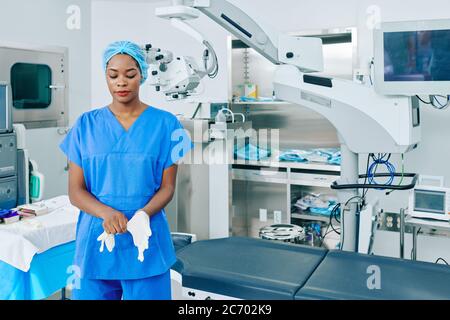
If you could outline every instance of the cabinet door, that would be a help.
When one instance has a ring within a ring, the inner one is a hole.
[[[35,50],[31,49],[20,48],[0,47],[0,59],[2,62],[0,66],[0,73],[2,77],[0,81],[4,81],[10,84],[10,104],[12,111],[14,123],[22,123],[28,128],[39,128],[63,126],[67,126],[67,116],[68,112],[67,97],[67,58],[66,49],[60,48],[58,50],[43,47]]]

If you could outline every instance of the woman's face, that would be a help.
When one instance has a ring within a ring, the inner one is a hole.
[[[139,93],[141,78],[141,73],[136,61],[131,56],[124,54],[117,54],[109,62],[107,66],[106,77],[109,90],[114,100],[123,104],[127,104],[139,98]]]

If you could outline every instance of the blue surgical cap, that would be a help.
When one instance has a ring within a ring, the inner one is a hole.
[[[106,49],[103,56],[103,67],[106,74],[107,65],[112,58],[116,55],[121,54],[126,54],[132,57],[137,63],[140,69],[142,77],[141,84],[142,84],[147,80],[148,74],[148,70],[149,66],[148,66],[144,52],[138,45],[132,42],[128,41],[118,41],[109,45]]]

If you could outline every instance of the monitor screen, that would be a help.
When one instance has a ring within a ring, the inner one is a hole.
[[[445,192],[432,191],[424,190],[415,190],[414,211],[427,212],[431,213],[446,214],[445,210],[445,206],[446,194]]]
[[[414,31],[392,32],[384,32],[384,80],[388,82],[415,82],[450,81],[450,30],[432,30],[430,31]]]

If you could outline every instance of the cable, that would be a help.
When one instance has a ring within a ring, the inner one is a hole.
[[[232,119],[232,123],[235,123],[235,114],[228,108],[223,108],[218,112],[222,112],[222,111],[226,112],[231,115]]]
[[[339,207],[340,209],[341,204],[339,203],[337,204],[336,204],[332,211],[330,215],[329,225],[333,231],[339,235],[342,234],[339,231],[334,228],[333,222],[333,218],[335,214],[337,214]]]
[[[420,98],[419,95],[416,95],[417,98],[423,103],[429,105],[430,105],[432,104],[431,100],[430,102],[427,102]]]
[[[202,103],[200,102],[197,107],[192,117],[191,116],[191,120],[195,119],[195,118],[199,111],[202,106]]]
[[[345,206],[344,209],[340,212],[342,212],[341,217],[341,222],[342,220],[341,226],[342,232],[341,230],[340,239],[341,237],[340,245],[339,249],[342,250],[344,246],[345,236],[344,237],[345,227],[345,220],[344,222],[345,216]]]
[[[337,204],[336,204],[331,213],[329,223],[326,230],[324,234],[321,238],[322,238],[321,242],[320,247],[322,247],[325,239],[329,234],[333,233],[333,232],[338,234],[339,236],[340,234],[340,229],[335,229],[332,223],[332,220],[335,215],[336,214],[337,214],[339,207],[340,209],[341,204],[339,203]],[[339,222],[335,216],[336,222],[337,220],[340,224],[340,220]],[[328,230],[330,229],[330,226],[332,230]]]
[[[341,224],[342,228],[341,235],[342,242],[341,240],[340,250],[342,250],[344,246],[345,235],[344,231],[345,221],[344,222],[345,214],[346,209],[347,211],[347,206],[355,199],[360,199],[361,201],[357,203],[359,204],[363,204],[365,203],[365,199],[358,195],[351,198],[346,202],[342,211],[341,212],[341,218],[342,222]]]
[[[401,154],[402,164],[402,173],[401,180],[400,180],[398,185],[401,186],[404,180],[405,171],[404,160],[404,154]]]
[[[378,154],[378,158],[374,154],[370,154],[374,162],[370,165],[368,170],[367,172],[368,180],[369,184],[378,184],[375,180],[375,176],[378,169],[378,166],[382,165],[386,167],[389,174],[389,178],[388,181],[383,185],[386,186],[390,186],[394,182],[396,170],[393,164],[389,161],[391,157],[391,154]]]
[[[417,237],[420,232],[422,228],[421,227],[417,230],[416,235]],[[413,256],[413,250],[415,249],[411,249],[410,259],[413,260],[412,254]]]
[[[320,246],[318,247],[322,247],[325,239],[327,235],[331,233],[331,230],[329,233],[330,225],[331,224],[329,224],[324,234],[321,238],[322,238],[321,241]]]
[[[371,154],[369,154],[367,159],[366,172],[367,173],[369,169]],[[362,197],[365,198],[366,198],[367,193],[369,189],[363,189],[363,193]],[[364,181],[364,186],[367,182],[367,174]]]
[[[405,171],[404,164],[404,154],[401,154],[402,164],[402,173],[401,180],[399,182],[398,186],[401,186],[404,180]],[[385,194],[388,196],[392,194],[395,190],[392,190],[388,192]]]
[[[445,263],[447,265],[449,265],[447,261],[446,260],[442,258],[438,258],[435,263],[436,264],[437,264],[441,261]]]
[[[416,95],[416,96],[421,102],[425,104],[430,105],[434,108],[438,110],[443,110],[449,107],[450,105],[450,95],[445,96],[439,95],[430,95],[430,101],[428,102],[423,100],[420,96]],[[447,100],[445,104],[442,104],[438,99],[438,97],[442,98],[446,98]]]
[[[433,95],[431,99],[432,101],[432,106],[439,110],[443,110],[449,107],[450,103],[450,95],[446,97],[444,96],[439,96]],[[442,97],[447,99],[447,100],[445,104],[443,104],[436,98],[438,97]],[[436,102],[439,106],[438,106],[434,103]]]
[[[334,219],[340,224],[341,223],[340,218],[338,218],[338,212],[337,209],[334,215]],[[340,210],[339,212],[339,216],[340,216]]]
[[[334,232],[333,230],[328,231],[329,229],[329,227],[328,227],[325,233],[322,237],[322,239],[319,247],[322,247],[326,237]]]
[[[372,71],[374,63],[374,59],[373,57],[370,63],[369,76],[369,78],[370,82],[373,87],[372,72]]]
[[[204,43],[204,44],[207,48],[204,53],[203,57],[206,73],[211,79],[213,79],[218,75],[219,71],[219,67],[218,58],[214,49],[211,44],[207,41],[202,42]],[[211,68],[207,69],[207,62],[209,59],[210,52],[212,56],[212,64]]]

